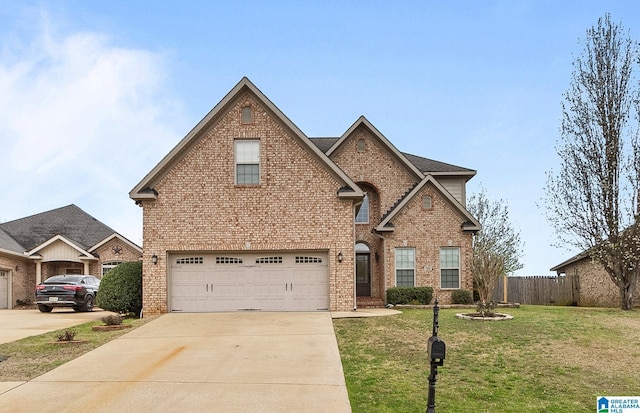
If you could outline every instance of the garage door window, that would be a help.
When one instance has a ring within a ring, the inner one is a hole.
[[[242,258],[234,257],[216,257],[216,264],[240,264],[244,263]]]
[[[176,264],[182,265],[187,264],[203,264],[203,257],[187,257],[183,258],[180,258],[176,259]]]
[[[295,263],[299,264],[308,263],[322,263],[322,258],[318,257],[302,256],[296,256],[295,259]]]
[[[256,260],[256,264],[282,264],[283,260],[283,256],[274,256],[270,257],[265,257],[257,258]]]

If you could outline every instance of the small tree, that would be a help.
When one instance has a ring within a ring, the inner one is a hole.
[[[563,94],[561,136],[557,151],[562,161],[559,173],[549,172],[546,193],[547,216],[555,229],[561,246],[569,245],[588,252],[591,258],[602,266],[620,292],[622,310],[631,310],[640,267],[640,192],[640,145],[637,120],[639,112],[639,88],[633,77],[633,71],[639,63],[638,43],[606,14],[595,26],[587,30],[583,53],[575,61],[569,89]]]
[[[476,233],[473,238],[473,247],[471,267],[474,281],[480,298],[480,302],[484,304],[488,302],[498,281],[500,276],[506,275],[523,267],[519,260],[522,253],[520,236],[510,224],[507,207],[502,200],[493,202],[488,199],[485,189],[481,188],[479,193],[471,196],[468,201],[468,209],[482,225],[482,230]]]
[[[120,313],[130,313],[139,314],[142,308],[142,262],[137,261],[135,262],[126,262],[119,265],[108,272],[102,279],[97,296],[98,306],[105,310]]]

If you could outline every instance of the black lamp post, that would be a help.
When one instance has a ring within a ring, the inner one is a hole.
[[[434,316],[433,319],[433,330],[432,335],[429,339],[427,345],[428,357],[430,361],[431,370],[428,378],[429,384],[428,393],[427,408],[426,413],[435,413],[435,390],[437,378],[437,366],[443,366],[446,350],[445,343],[437,336],[439,320],[438,321],[439,313],[438,299],[436,299],[433,309]]]

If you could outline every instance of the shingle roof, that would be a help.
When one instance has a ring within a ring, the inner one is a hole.
[[[84,249],[92,247],[114,233],[115,231],[91,216],[74,204],[67,206],[0,224],[1,229],[23,247],[23,251],[29,251],[59,234]]]
[[[449,164],[402,152],[402,153],[407,159],[410,162],[423,173],[467,173],[472,175],[476,173],[474,170]],[[310,138],[313,143],[321,150],[326,153],[340,138],[326,137],[320,137],[318,138]]]
[[[21,253],[26,250],[15,240],[8,234],[0,228],[0,249],[2,249]]]
[[[475,174],[474,170],[449,164],[442,162],[429,159],[406,153],[403,152],[403,155],[423,173],[444,173],[459,172],[466,173]]]

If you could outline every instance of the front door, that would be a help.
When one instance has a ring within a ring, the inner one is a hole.
[[[370,253],[356,253],[356,295],[370,297],[371,295],[371,287],[370,264]]]

